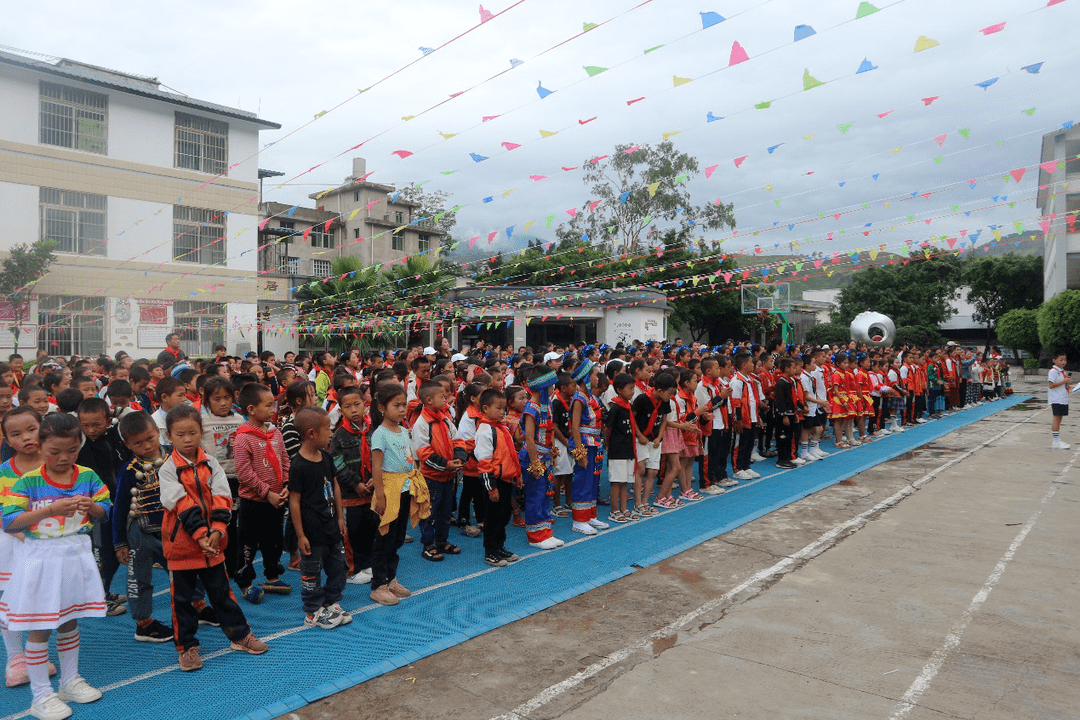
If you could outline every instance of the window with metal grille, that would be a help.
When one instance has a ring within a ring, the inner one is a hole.
[[[420,234],[418,242],[418,251],[421,252],[428,251],[430,248],[430,236],[426,234]]]
[[[392,249],[396,251],[404,251],[404,236],[401,234],[393,234],[392,237]]]
[[[313,259],[311,262],[312,272],[312,277],[329,277],[332,271],[332,265],[331,261]]]
[[[225,173],[227,167],[228,151],[228,123],[176,112],[175,136],[176,156],[175,166],[216,175]]]
[[[220,303],[189,301],[175,301],[174,306],[175,327],[181,338],[181,349],[191,357],[207,357],[211,355],[214,346],[224,343],[224,331],[226,316],[226,304]]]
[[[39,120],[39,143],[102,154],[106,154],[108,95],[50,83],[40,82]]]
[[[329,249],[334,247],[334,231],[324,232],[319,228],[314,228],[310,234],[311,244],[313,248]]]
[[[399,225],[403,224],[404,220],[404,213],[399,211],[395,213],[395,220]]]
[[[40,214],[40,238],[56,240],[57,244],[56,251],[71,253],[104,255],[106,250],[106,220],[107,196],[48,188],[39,188]]]
[[[217,211],[183,206],[173,206],[174,223],[173,256],[174,261],[199,263],[209,265],[223,262],[226,256],[226,228],[224,214]]]
[[[71,356],[76,355],[97,357],[104,353],[104,327],[106,299],[102,297],[93,297],[55,295],[40,298],[38,304],[38,318],[39,324],[38,347],[53,355]]]

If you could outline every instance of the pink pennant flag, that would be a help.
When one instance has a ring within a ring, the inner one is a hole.
[[[740,156],[742,157],[735,158],[733,162],[736,168],[739,168],[748,156]]]
[[[493,240],[498,233],[498,231],[493,231],[488,234],[488,238],[487,240],[489,244],[493,242]]]
[[[1057,161],[1053,160],[1041,163],[1040,167],[1047,173],[1053,173],[1056,169],[1057,165]]]
[[[944,143],[947,137],[947,133],[938,136],[934,138],[940,148]]]
[[[487,22],[494,18],[494,14],[484,8],[482,4],[479,7],[480,19],[480,23],[482,24]]]
[[[1006,22],[1000,22],[1002,23],[995,24],[982,29],[979,32],[986,36],[996,33],[1001,32],[1005,28]]]
[[[729,62],[729,67],[746,61],[749,59],[745,50],[737,40],[732,45]]]
[[[877,118],[878,116],[880,120],[881,119],[885,117],[894,112],[895,112],[895,110],[891,110],[881,113],[877,114]]]
[[[372,171],[368,173],[367,173],[361,177],[356,179],[355,181],[356,183],[360,183],[366,181],[366,179],[372,175],[376,171]]]
[[[1018,183],[1020,182],[1026,172],[1026,168],[1019,168],[1009,172],[1009,175]]]
[[[324,228],[323,232],[326,233],[329,231],[331,225],[334,221],[334,219],[327,219],[324,224]]]
[[[534,174],[529,176],[533,181],[540,181],[548,178],[544,175],[538,175]]]
[[[718,164],[705,168],[705,175],[708,180],[712,175],[719,166]]]
[[[928,225],[930,225],[932,221],[932,219],[925,219],[924,222]]]
[[[572,208],[565,211],[565,212],[573,218],[575,218],[577,214],[577,210],[576,208]]]
[[[725,284],[730,283],[733,274],[729,272],[724,272],[723,275],[725,283]]]
[[[313,228],[309,227],[303,231],[303,237],[305,242],[309,240],[310,234],[312,229]]]
[[[600,161],[610,156],[607,155],[601,155],[603,156],[598,156],[594,158],[589,161],[591,164],[595,164],[599,162]]]
[[[413,152],[405,150],[396,150],[391,153],[399,156],[399,157],[403,159],[412,155]]]
[[[469,240],[469,244],[470,248],[474,247],[479,237],[480,236],[475,236]]]
[[[584,120],[578,120],[579,125],[584,125],[589,123],[598,118],[595,115],[594,117]]]
[[[380,202],[384,200],[386,198],[380,198],[370,202],[366,205],[364,209],[369,209]]]
[[[957,239],[958,238],[952,237],[948,238],[947,239],[947,244],[948,244],[950,248],[952,248],[956,245]]]
[[[595,211],[597,207],[601,202],[600,200],[592,201],[589,205],[589,210],[590,212]]]
[[[634,146],[630,148],[629,148],[624,151],[625,154],[631,154],[640,148],[639,144]]]
[[[259,225],[259,231],[263,231],[265,228],[270,218],[265,218]]]
[[[815,260],[813,263],[815,269],[820,269],[824,261],[820,260]]]
[[[1044,216],[1038,223],[1041,230],[1045,233],[1049,233],[1050,224],[1050,220]]]
[[[930,106],[934,101],[941,96],[933,96],[931,97],[926,97],[922,98],[922,102],[924,102],[924,106]]]
[[[483,116],[482,118],[482,122],[487,122],[495,119],[499,117],[501,115],[495,115],[491,116]]]
[[[511,151],[515,149],[520,147],[520,144],[509,142],[504,142],[500,144],[508,151]]]
[[[638,98],[626,101],[626,104],[629,106],[633,104],[641,101],[645,99],[645,96],[643,96]]]
[[[565,171],[572,171],[580,168],[577,167],[579,166],[570,167],[562,166],[562,170]]]

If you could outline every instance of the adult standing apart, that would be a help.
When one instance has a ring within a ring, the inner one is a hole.
[[[446,336],[440,338],[437,347],[437,353],[439,357],[449,359],[453,353],[449,340]]]
[[[166,335],[166,347],[157,355],[157,362],[164,365],[167,361],[174,366],[182,361],[187,360],[187,356],[180,348],[180,337],[178,333],[173,332]]]

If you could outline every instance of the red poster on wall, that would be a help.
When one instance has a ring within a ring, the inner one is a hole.
[[[140,304],[139,308],[140,318],[140,324],[153,325],[167,325],[168,309],[167,305],[163,304],[152,305],[146,304]]]

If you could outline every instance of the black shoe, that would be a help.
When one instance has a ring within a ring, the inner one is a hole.
[[[508,561],[499,555],[491,554],[487,554],[484,559],[485,563],[494,567],[505,567]]]
[[[197,613],[198,625],[206,625],[214,627],[220,627],[220,622],[216,612],[210,605],[206,605]]]
[[[499,557],[506,561],[508,563],[514,563],[520,561],[521,557],[503,548],[499,552]]]
[[[134,639],[139,642],[162,643],[168,642],[174,640],[173,629],[154,619],[152,619],[149,624],[144,627],[137,627],[134,634]]]
[[[778,462],[777,467],[781,469],[794,469],[799,466],[789,462]]]

